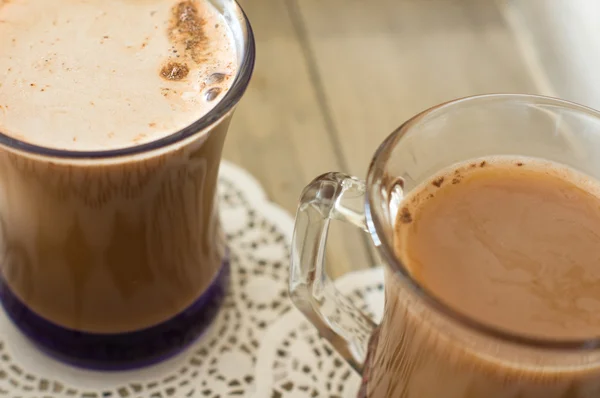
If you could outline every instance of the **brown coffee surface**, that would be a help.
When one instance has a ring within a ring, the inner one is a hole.
[[[395,232],[395,251],[411,275],[427,292],[452,309],[476,321],[506,332],[550,342],[560,339],[594,339],[600,334],[600,266],[600,204],[598,183],[571,169],[548,162],[531,159],[499,157],[456,165],[435,176],[408,193],[398,213]],[[361,397],[376,398],[592,398],[600,396],[600,352],[591,350],[566,351],[534,348],[477,332],[435,309],[401,279],[389,270],[386,275],[386,299],[384,320],[372,338]]]
[[[520,334],[557,339],[587,338],[600,336],[600,207],[597,186],[591,186],[592,191],[586,189],[591,183],[566,170],[524,161],[508,162],[489,161],[457,169],[451,176],[437,178],[425,189],[412,195],[409,203],[403,211],[411,213],[412,222],[400,219],[397,225],[397,251],[414,277],[429,291],[453,308],[478,321]]]

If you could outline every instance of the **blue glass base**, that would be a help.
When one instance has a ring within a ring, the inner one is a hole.
[[[225,260],[221,269],[212,283],[199,299],[185,310],[169,320],[155,326],[134,332],[115,334],[101,334],[87,333],[61,327],[37,315],[18,299],[0,278],[0,299],[7,314],[17,327],[44,352],[61,361],[74,366],[97,370],[124,370],[151,365],[166,359],[180,352],[198,338],[213,321],[226,296],[230,275],[230,264]]]

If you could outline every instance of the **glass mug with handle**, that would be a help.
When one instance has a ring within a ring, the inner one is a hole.
[[[303,192],[296,219],[291,256],[290,294],[294,303],[316,327],[319,331],[364,379],[358,397],[381,398],[588,398],[600,396],[600,341],[597,337],[565,339],[552,339],[515,333],[480,321],[447,304],[422,286],[394,251],[394,231],[396,218],[406,196],[421,184],[448,167],[471,160],[505,155],[543,160],[566,166],[600,181],[600,113],[585,107],[557,99],[527,95],[500,94],[476,96],[452,101],[427,110],[409,120],[384,141],[375,154],[365,181],[339,173],[329,173],[316,178]],[[324,253],[330,219],[345,221],[367,231],[385,268],[385,308],[381,324],[377,325],[337,291],[325,272]]]

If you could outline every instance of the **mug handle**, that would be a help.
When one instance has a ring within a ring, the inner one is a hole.
[[[289,284],[290,297],[295,305],[314,325],[318,330],[356,371],[362,374],[370,338],[377,325],[337,290],[325,270],[325,250],[330,220],[339,220],[347,222],[367,232],[364,209],[365,195],[365,182],[353,177],[340,173],[328,173],[314,179],[303,191],[298,208],[292,241],[291,254],[291,268]]]

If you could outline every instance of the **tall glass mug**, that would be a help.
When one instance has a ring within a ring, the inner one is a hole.
[[[536,96],[507,94],[479,96],[457,100],[434,107],[412,118],[387,138],[375,153],[365,182],[340,173],[331,173],[320,176],[304,190],[298,210],[293,240],[290,291],[292,300],[336,349],[364,377],[359,397],[379,398],[591,398],[600,396],[600,339],[557,341],[514,334],[479,322],[450,307],[435,297],[415,280],[394,252],[394,223],[405,196],[421,183],[450,165],[476,158],[498,155],[524,156],[552,161],[572,168],[600,181],[600,113],[569,102]],[[326,274],[323,262],[329,220],[346,221],[366,231],[385,267],[385,309],[381,324],[376,325],[336,290]]]
[[[227,21],[234,36],[239,63],[238,72],[229,90],[208,114],[176,133],[151,142],[122,149],[95,151],[71,151],[37,146],[0,133],[0,298],[8,315],[19,329],[41,348],[55,357],[75,365],[103,369],[120,369],[147,365],[173,355],[200,336],[214,318],[225,296],[230,274],[226,248],[218,214],[217,179],[222,150],[231,117],[250,80],[254,64],[255,48],[250,24],[235,0],[210,0]]]

